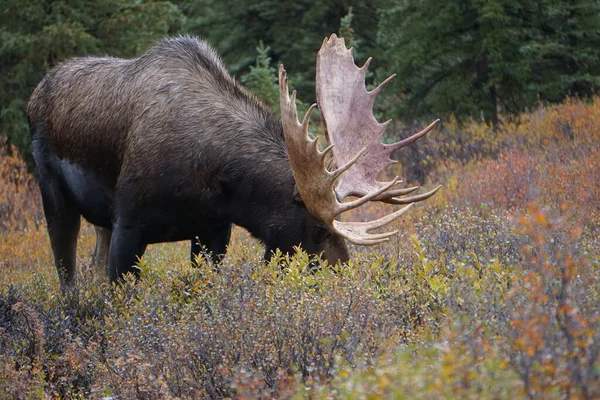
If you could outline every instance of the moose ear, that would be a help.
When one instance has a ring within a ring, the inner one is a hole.
[[[304,202],[302,198],[301,197],[298,187],[295,185],[294,184],[293,197],[293,201],[301,205],[304,205]]]

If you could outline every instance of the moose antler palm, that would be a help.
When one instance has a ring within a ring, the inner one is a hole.
[[[393,79],[395,75],[390,76],[371,92],[367,91],[365,85],[365,77],[372,58],[368,59],[362,68],[358,68],[354,63],[351,49],[346,49],[343,38],[338,38],[334,33],[329,39],[325,39],[317,57],[316,82],[317,102],[326,127],[326,131],[329,142],[335,146],[332,151],[336,165],[343,165],[353,158],[356,149],[366,148],[365,153],[357,161],[349,172],[341,176],[335,190],[341,200],[348,196],[363,196],[381,186],[376,177],[387,165],[397,162],[390,158],[392,152],[409,145],[428,133],[440,121],[437,120],[421,131],[401,141],[391,144],[382,143],[385,128],[390,121],[379,123],[373,115],[372,111],[375,98],[385,85]],[[441,186],[432,191],[407,198],[398,198],[414,191],[419,187],[392,189],[379,195],[374,199],[394,204],[407,204],[424,200],[432,196]]]
[[[388,190],[398,183],[398,177],[381,185],[376,181],[377,174],[392,161],[389,156],[392,151],[410,144],[430,131],[437,121],[422,131],[398,143],[386,145],[381,142],[385,124],[379,124],[372,115],[372,107],[375,96],[390,79],[389,78],[372,92],[367,92],[364,86],[364,77],[369,60],[362,69],[355,67],[350,50],[346,50],[343,40],[334,35],[325,40],[318,56],[317,67],[317,97],[331,145],[321,152],[318,147],[318,140],[308,136],[308,124],[315,105],[311,106],[300,124],[295,103],[296,91],[289,95],[286,72],[282,65],[279,70],[279,88],[283,130],[289,158],[296,184],[303,200],[310,213],[346,239],[357,244],[370,245],[386,241],[398,231],[375,234],[368,233],[397,219],[411,207],[412,203],[431,197],[440,187],[423,194],[406,198],[397,198],[418,188]],[[334,219],[344,212],[359,206],[371,200],[378,200],[390,203],[408,205],[377,220],[366,222],[341,222]],[[326,168],[327,154],[333,151],[333,161],[337,169],[331,171]],[[357,200],[341,203],[346,196],[359,196]]]

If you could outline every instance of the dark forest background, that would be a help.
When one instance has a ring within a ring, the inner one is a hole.
[[[24,154],[28,154],[29,138],[25,109],[30,93],[49,68],[72,56],[107,55],[118,57],[136,57],[160,38],[180,34],[193,34],[205,38],[217,48],[234,76],[273,107],[277,107],[276,67],[284,62],[294,86],[299,90],[299,98],[306,102],[314,101],[315,57],[324,37],[334,32],[343,35],[355,49],[355,57],[360,66],[369,55],[374,57],[368,83],[374,85],[393,73],[398,75],[379,97],[376,113],[409,125],[417,121],[453,115],[458,122],[473,119],[497,126],[501,120],[546,103],[560,102],[567,97],[588,98],[598,91],[600,72],[600,2],[589,0],[555,1],[504,0],[340,1],[332,0],[318,1],[174,0],[170,2],[130,0],[69,0],[55,1],[33,0],[0,0],[0,137],[5,137]],[[399,134],[392,129],[390,136]]]

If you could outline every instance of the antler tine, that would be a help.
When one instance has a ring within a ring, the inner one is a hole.
[[[429,132],[435,127],[435,126],[441,120],[437,119],[424,129],[419,132],[414,134],[407,138],[395,143],[391,144],[386,144],[383,146],[390,149],[393,151],[407,146],[411,144],[427,134]]]
[[[343,166],[330,173],[330,175],[334,180],[338,178],[343,173],[347,170],[358,161],[359,157],[365,153],[366,149],[367,148],[362,148],[354,157]],[[333,149],[334,145],[331,145],[330,148]]]
[[[381,91],[390,81],[396,77],[396,74],[393,74],[387,78],[382,82],[374,89],[370,92],[369,92],[373,98],[377,96]]]
[[[379,234],[368,234],[369,231],[385,226],[398,218],[411,208],[413,204],[410,204],[394,212],[376,220],[367,222],[344,222],[334,221],[334,224],[342,236],[351,241],[357,244],[373,244],[380,243],[387,240],[399,231],[396,231]],[[373,242],[371,243],[364,243],[366,242]]]
[[[411,193],[419,189],[421,187],[419,186],[413,186],[415,187],[410,187],[394,189],[391,189],[385,192],[384,195],[391,197],[406,195]]]
[[[340,209],[341,209],[340,213],[353,209],[361,205],[374,198],[380,194],[384,192],[396,183],[398,179],[398,176],[385,185],[375,191],[364,196],[356,200],[350,202],[342,203]]]
[[[435,194],[435,193],[443,186],[439,185],[431,191],[416,195],[408,197],[401,197],[411,193],[420,188],[418,187],[413,187],[394,189],[389,190],[376,197],[374,200],[383,202],[389,204],[395,204],[397,205],[406,204],[423,201],[429,198]],[[358,193],[357,196],[361,196],[361,193]]]
[[[330,145],[324,149],[323,150],[321,153],[322,154],[321,161],[323,168],[328,171],[328,169],[326,166],[326,162],[329,164],[331,164],[332,159],[327,160],[327,154],[332,150],[334,146],[332,145]]]
[[[385,199],[378,200],[387,203],[397,205],[410,204],[423,201],[433,196],[433,195],[443,186],[439,185],[432,190],[428,192],[408,197],[396,197],[399,195],[394,194],[394,191],[390,191],[383,194],[386,195],[390,192],[390,197]],[[410,189],[416,189],[415,187]]]
[[[290,98],[287,82],[287,73],[281,64],[279,71],[279,83],[281,116],[285,142],[288,150],[288,155],[296,185],[305,204],[310,213],[327,224],[332,224],[333,219],[339,214],[338,210],[339,206],[333,190],[334,179],[324,167],[325,156],[332,149],[327,149],[322,152],[318,150],[318,138],[311,139],[308,132],[309,121],[315,105],[311,106],[305,115],[301,124],[299,123],[295,101],[295,91]]]
[[[381,243],[388,241],[390,237],[398,233],[398,230],[396,230],[379,234],[370,234],[363,228],[334,220],[334,224],[337,232],[346,239],[356,244],[363,245],[371,245]]]
[[[316,103],[313,103],[306,112],[302,122],[302,126],[304,131],[308,132],[308,125],[313,112],[316,106]],[[292,98],[291,101],[295,103],[296,94],[296,90],[294,90],[292,94]]]
[[[407,195],[419,189],[419,185],[414,187],[412,187],[393,189],[388,189],[387,191],[376,197],[376,201],[388,202],[389,200],[393,200],[394,197]],[[349,196],[361,196],[361,193],[350,193]],[[388,204],[394,204],[396,203],[390,202]],[[401,181],[399,180],[396,182],[398,183]],[[407,204],[408,202],[402,203]],[[404,201],[405,199],[401,199]]]
[[[335,163],[335,160],[332,156],[327,163],[327,170],[329,171],[334,167]],[[330,149],[334,148],[332,146],[334,145],[330,145],[327,149],[332,148]]]

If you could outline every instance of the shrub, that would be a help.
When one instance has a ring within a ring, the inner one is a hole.
[[[293,256],[278,254],[267,264],[261,260],[261,245],[242,229],[234,229],[228,254],[218,271],[201,255],[197,269],[188,265],[189,243],[152,245],[140,261],[141,280],[110,286],[105,275],[89,268],[94,235],[88,223],[80,232],[78,290],[60,294],[34,179],[4,145],[0,162],[0,307],[0,398],[194,398],[198,397],[279,398],[299,397],[414,398],[595,398],[599,396],[600,251],[598,206],[600,171],[597,142],[598,100],[588,104],[575,101],[522,116],[519,126],[506,123],[497,133],[477,124],[454,127],[447,123],[450,137],[460,130],[473,145],[467,151],[461,142],[440,143],[427,162],[433,167],[426,181],[443,182],[445,187],[424,205],[415,207],[390,229],[401,230],[389,242],[369,248],[351,246],[352,262],[332,267],[300,251]],[[344,218],[375,218],[388,210],[389,205],[369,204]]]
[[[42,216],[41,209],[41,199],[34,178],[28,173],[26,163],[19,157],[15,147],[7,144],[6,138],[0,138],[0,233],[10,230],[18,230],[34,228],[38,226]]]

